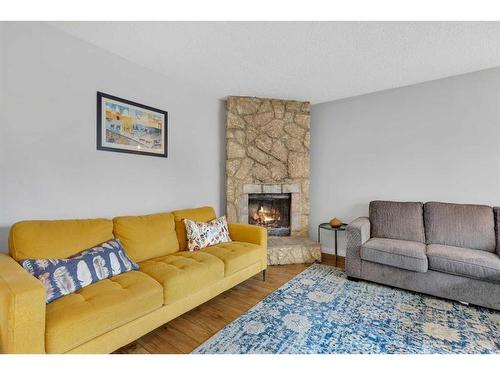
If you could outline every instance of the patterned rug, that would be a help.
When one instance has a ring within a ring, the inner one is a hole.
[[[459,303],[366,282],[348,281],[344,273],[338,269],[326,265],[314,264],[231,323],[206,342],[192,353],[228,353],[235,354],[258,353],[287,353],[291,354],[334,353],[500,353],[500,312],[479,307],[465,306]]]

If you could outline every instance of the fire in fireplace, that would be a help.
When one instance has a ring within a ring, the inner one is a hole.
[[[249,218],[248,219],[249,224],[259,225],[267,228],[269,236],[290,236],[290,212],[291,194],[249,194],[248,199]]]

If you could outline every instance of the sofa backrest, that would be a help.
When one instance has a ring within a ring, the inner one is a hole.
[[[187,250],[187,240],[185,227],[182,220],[187,218],[196,221],[209,221],[216,218],[215,210],[210,206],[190,209],[178,210],[171,213],[162,213],[138,216],[127,216],[117,217],[112,220],[108,219],[41,220],[23,221],[17,223],[12,226],[9,237],[9,253],[15,260],[30,259],[56,259],[67,258],[111,239],[118,238],[129,256],[136,262]]]
[[[427,202],[424,206],[424,214],[426,238],[428,244],[438,244],[495,252],[496,246],[493,211],[492,207],[482,205],[456,204],[437,202]]]
[[[160,213],[140,216],[129,216],[115,217],[113,220],[113,230],[115,237],[119,239],[128,255],[136,262],[140,262],[150,259],[178,252],[179,248],[175,227],[174,216],[172,213]]]
[[[30,259],[66,258],[113,238],[113,224],[111,220],[107,219],[80,219],[78,220],[46,220],[24,221],[19,222],[13,225],[10,231],[9,240],[9,250],[10,254],[15,260]]]
[[[423,216],[423,203],[419,202],[404,202],[382,201],[371,201],[369,207],[369,216],[371,227],[371,237],[386,238],[420,242],[425,243],[425,236]]]
[[[185,226],[182,220],[185,219],[189,219],[195,221],[206,222],[215,219],[216,215],[215,210],[211,207],[202,207],[198,208],[188,209],[173,211],[175,219],[175,228],[177,235],[179,246],[180,251],[187,251],[187,239]]]

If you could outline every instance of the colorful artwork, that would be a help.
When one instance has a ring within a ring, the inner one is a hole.
[[[133,153],[147,155],[167,157],[167,112],[99,92],[97,94],[97,149],[102,150]]]
[[[227,221],[225,216],[223,216],[208,222],[198,222],[187,219],[183,220],[185,225],[189,251],[197,251],[212,245],[231,241],[229,234]]]

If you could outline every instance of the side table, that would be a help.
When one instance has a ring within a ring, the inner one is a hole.
[[[339,227],[333,227],[328,223],[321,223],[318,227],[318,241],[321,245],[320,234],[322,229],[333,231],[334,231],[335,259],[335,266],[337,266],[337,253],[338,249],[337,238],[337,232],[346,230],[347,224],[343,224]]]

